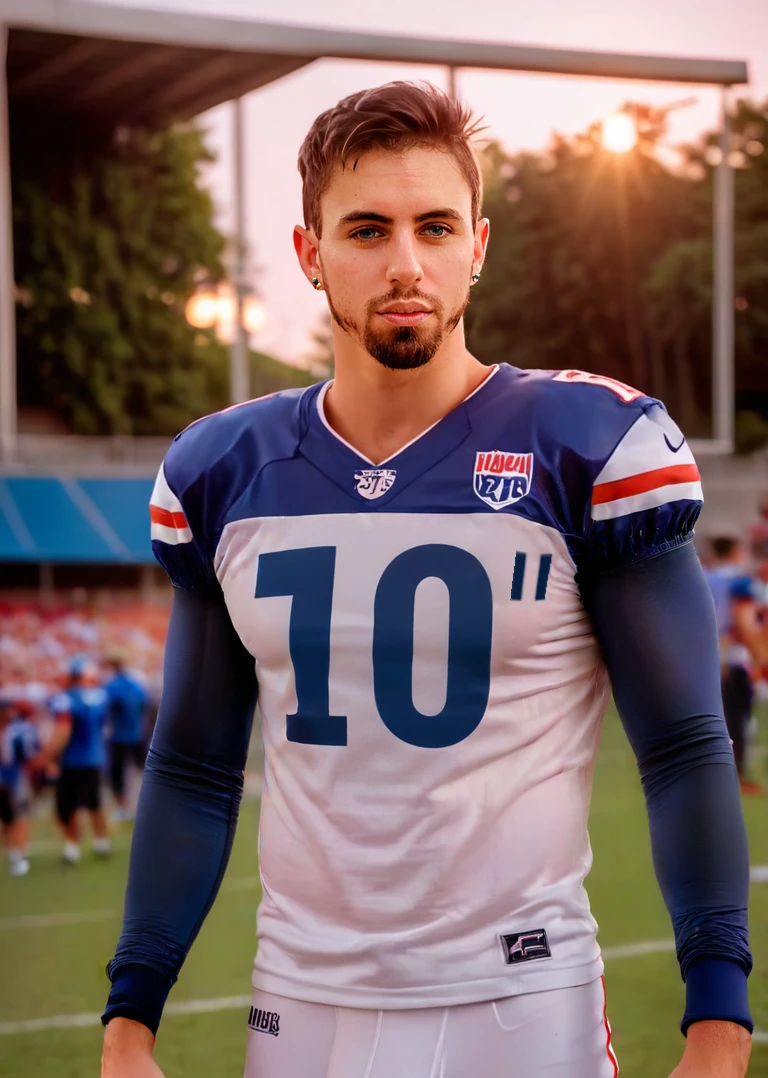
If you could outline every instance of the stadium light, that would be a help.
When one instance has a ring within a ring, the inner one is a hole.
[[[219,302],[217,294],[213,292],[204,291],[195,293],[190,297],[185,306],[185,316],[188,323],[196,329],[209,329],[214,327],[218,320],[218,306]]]
[[[602,138],[603,146],[609,151],[615,154],[624,154],[630,152],[638,143],[638,131],[634,117],[626,111],[620,111],[612,114],[605,119],[602,125]]]
[[[236,291],[231,283],[223,282],[214,289],[210,286],[192,295],[185,305],[185,317],[189,324],[196,329],[216,329],[217,336],[224,341],[230,343],[234,340],[237,320],[237,300]],[[246,294],[242,300],[242,324],[247,338],[261,331],[266,323],[266,310],[262,301],[254,294]]]

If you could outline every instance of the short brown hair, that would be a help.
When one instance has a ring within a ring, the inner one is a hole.
[[[331,172],[338,162],[344,167],[350,159],[356,162],[365,153],[375,149],[400,151],[423,145],[443,149],[453,154],[471,189],[473,224],[478,220],[482,199],[482,174],[470,141],[482,128],[467,107],[455,101],[432,84],[395,81],[372,89],[360,91],[345,98],[315,120],[299,151],[298,166],[303,183],[303,208],[305,225],[320,235],[320,200],[329,183]]]

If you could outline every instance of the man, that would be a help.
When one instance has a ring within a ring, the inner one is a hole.
[[[745,552],[742,545],[733,537],[719,537],[712,541],[713,564],[705,571],[714,599],[720,643],[722,670],[722,689],[724,712],[743,793],[760,793],[760,786],[748,779],[746,764],[747,746],[754,693],[750,665],[754,664],[758,670],[768,669],[768,637],[761,621],[761,611],[757,588],[745,565]]]
[[[675,1078],[743,1078],[749,1053],[747,902],[748,859],[735,769],[720,706],[717,643],[711,598],[689,538],[702,501],[698,472],[681,434],[658,403],[621,384],[588,375],[483,367],[465,348],[462,316],[483,264],[490,226],[480,216],[481,184],[468,113],[432,87],[396,83],[349,97],[316,120],[300,152],[305,224],[294,235],[301,268],[312,285],[325,291],[334,321],[335,381],[251,402],[194,424],[171,446],[150,506],[156,551],[176,587],[166,653],[164,693],[137,812],[123,932],[111,964],[103,1078],[158,1078],[151,1050],[164,1001],[221,881],[233,835],[257,687],[266,757],[260,852],[263,891],[246,1064],[246,1078],[610,1078],[618,1073],[607,1022],[596,928],[582,884],[592,862],[586,826],[592,769],[608,697],[607,666],[645,786],[657,872],[673,921],[687,994],[685,1052]]]
[[[108,700],[104,689],[96,684],[96,669],[86,657],[75,657],[70,664],[66,689],[51,699],[50,709],[55,721],[53,734],[34,764],[43,772],[58,764],[60,771],[56,791],[56,814],[65,836],[63,859],[68,864],[77,864],[81,857],[78,811],[85,808],[89,812],[93,834],[92,849],[98,857],[112,853],[105,811],[102,806],[102,774],[106,761],[104,726],[106,721]]]
[[[24,768],[37,751],[37,733],[32,723],[22,715],[22,711],[11,697],[4,695],[0,698],[0,822],[8,859],[10,876],[21,877],[29,873],[30,865],[27,855],[29,837]]]
[[[128,765],[132,764],[139,772],[143,770],[146,755],[144,722],[147,703],[147,692],[137,678],[127,670],[122,656],[114,655],[109,657],[107,664],[114,674],[104,686],[109,702],[110,733],[109,744],[110,770],[110,784],[117,804],[116,817],[120,822],[132,819],[126,788],[126,773]]]

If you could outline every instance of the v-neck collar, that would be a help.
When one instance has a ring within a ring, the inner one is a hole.
[[[467,404],[487,390],[500,369],[496,365],[478,387],[452,410],[381,463],[375,464],[342,438],[328,423],[323,408],[323,400],[332,382],[325,382],[308,403],[307,428],[299,447],[301,453],[332,482],[346,492],[360,508],[378,509],[389,503],[403,490],[460,445],[472,431]]]

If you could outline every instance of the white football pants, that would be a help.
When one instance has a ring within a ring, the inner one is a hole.
[[[582,986],[516,996],[497,1001],[439,1008],[377,1011],[310,1003],[255,991],[249,1021],[245,1078],[616,1078],[620,1070],[612,1048],[602,978]]]

